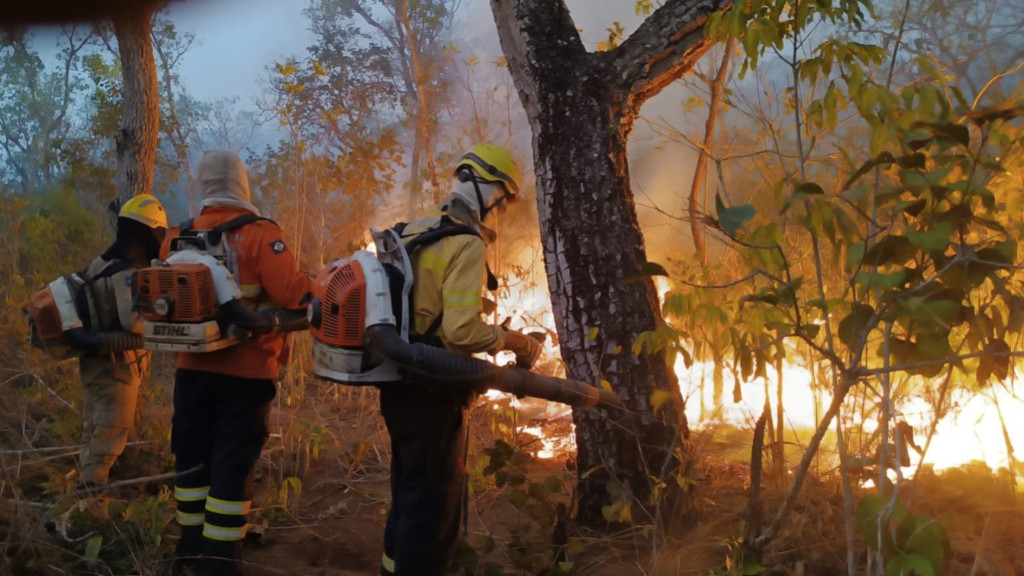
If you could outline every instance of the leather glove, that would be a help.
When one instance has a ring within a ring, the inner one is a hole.
[[[525,369],[530,369],[534,364],[538,358],[542,349],[540,341],[534,338],[515,331],[506,331],[504,335],[504,349],[513,352],[516,357],[516,363],[517,367]]]

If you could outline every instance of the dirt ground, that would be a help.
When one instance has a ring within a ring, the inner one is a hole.
[[[469,467],[472,490],[465,547],[456,552],[457,573],[468,576],[584,574],[598,576],[701,576],[743,573],[743,561],[771,576],[831,576],[846,572],[847,539],[841,477],[834,470],[816,469],[763,558],[741,558],[742,529],[750,482],[748,429],[705,429],[690,438],[692,495],[685,517],[671,519],[682,529],[655,539],[647,526],[608,528],[596,534],[575,527],[560,506],[569,506],[576,477],[568,415],[549,406],[511,406],[508,399],[483,400],[472,410]],[[271,437],[258,464],[253,519],[256,528],[247,540],[244,556],[252,576],[305,575],[312,576],[377,575],[389,494],[387,433],[378,415],[375,392],[300,381],[281,388],[272,418]],[[0,575],[85,574],[167,576],[177,535],[170,478],[127,487],[96,498],[76,495],[74,453],[11,455],[19,450],[73,444],[78,433],[72,385],[62,389],[56,379],[26,381],[0,397],[3,420],[0,462]],[[1024,512],[1006,469],[995,472],[980,464],[936,474],[926,470],[900,488],[906,509],[939,521],[949,535],[940,576],[1016,576],[1024,574]],[[145,444],[130,448],[112,472],[114,481],[167,473],[172,464],[169,454],[170,386],[163,385],[142,406],[137,438]],[[767,467],[763,487],[765,520],[776,513],[791,482],[791,462],[784,469]],[[501,486],[486,469],[499,439],[515,449],[506,470],[522,475],[520,484]],[[45,517],[70,502],[89,523],[44,531]],[[870,566],[869,547],[855,535],[856,564]],[[103,535],[102,550],[89,550],[93,532]],[[97,503],[106,513],[94,515]]]
[[[369,410],[338,410],[338,417],[333,419],[336,441],[322,446],[317,457],[302,465],[301,494],[291,496],[286,518],[257,521],[256,533],[247,539],[244,557],[253,576],[289,575],[334,576],[374,575],[379,573],[384,527],[390,498],[388,441],[385,429],[375,410],[376,401],[372,398],[363,403]],[[529,522],[480,471],[485,462],[481,451],[502,434],[494,413],[498,407],[509,413],[508,398],[496,402],[482,399],[471,412],[471,448],[469,467],[475,470],[474,493],[469,502],[468,521],[462,536],[474,547],[490,537],[504,543],[515,529]],[[538,458],[533,454],[543,446],[539,439],[528,434],[512,436],[528,456],[524,463],[528,479],[540,482],[554,474],[568,487],[574,480],[574,463],[570,451],[561,451],[548,458]],[[273,470],[281,438],[271,437],[257,476],[258,491],[265,499],[280,482],[281,472]],[[570,421],[564,411],[557,419],[517,422],[567,442],[571,433]],[[296,417],[290,410],[279,410],[271,417],[280,430],[282,420]],[[538,525],[532,525],[530,535],[539,541],[551,536]],[[553,499],[568,502],[568,495],[563,494]],[[363,453],[357,463],[353,455],[357,450]]]

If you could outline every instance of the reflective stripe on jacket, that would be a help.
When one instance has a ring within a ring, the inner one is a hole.
[[[311,291],[311,279],[299,271],[293,255],[287,247],[281,227],[270,221],[260,219],[225,235],[237,259],[237,280],[243,293],[245,303],[253,309],[275,306],[286,309],[300,309]],[[248,341],[215,352],[196,354],[184,353],[178,354],[177,367],[253,379],[275,379],[287,358],[285,334],[272,334]],[[206,230],[247,213],[244,209],[225,206],[211,206],[203,209],[191,226],[196,230]],[[168,233],[161,250],[162,260],[169,255],[170,241],[180,233],[179,227],[174,227]]]
[[[439,314],[443,313],[442,323],[436,333],[449,350],[468,353],[486,352],[494,353],[504,348],[503,330],[482,320],[482,290],[485,280],[485,245],[482,239],[469,233],[445,237],[434,243],[420,248],[411,255],[415,280],[413,291],[414,321],[414,334],[426,333]],[[409,223],[403,231],[403,239],[407,243],[419,233],[438,226],[444,213],[435,208],[424,217]]]

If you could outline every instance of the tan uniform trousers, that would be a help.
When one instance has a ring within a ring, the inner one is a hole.
[[[88,356],[80,358],[80,373],[83,385],[83,433],[80,457],[82,481],[105,485],[109,479],[110,468],[125,449],[130,431],[134,423],[135,411],[141,383],[148,381],[151,362],[151,352],[139,349],[99,356]]]

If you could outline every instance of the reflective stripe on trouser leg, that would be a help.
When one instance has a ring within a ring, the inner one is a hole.
[[[203,533],[204,537],[218,541],[229,542],[243,539],[247,530],[247,515],[251,507],[251,501],[247,500],[241,501],[233,501],[209,497],[206,501],[206,506],[205,510],[206,520]]]
[[[384,576],[395,573],[395,561],[384,552],[381,559],[381,574]]]
[[[202,526],[205,521],[205,511],[207,496],[210,486],[190,487],[175,486],[176,511],[177,521],[180,526]]]

